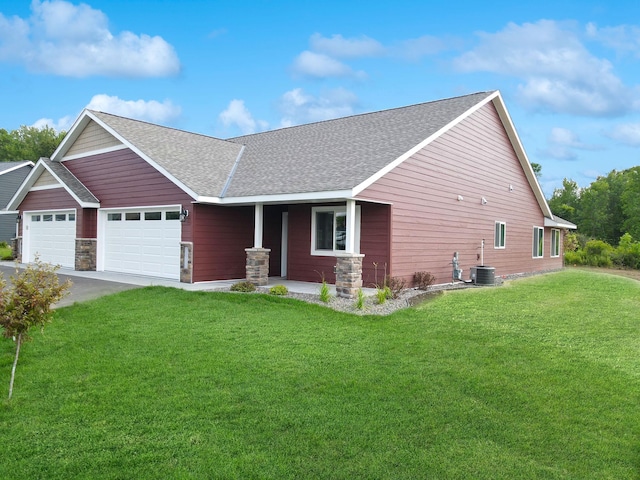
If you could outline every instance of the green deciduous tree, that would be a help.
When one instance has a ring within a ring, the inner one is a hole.
[[[558,216],[573,223],[577,223],[577,210],[580,199],[579,194],[580,190],[577,183],[575,181],[565,178],[563,181],[563,188],[554,190],[552,197],[548,203],[553,213]]]
[[[0,323],[5,337],[14,339],[16,343],[16,350],[9,387],[9,400],[12,395],[16,369],[22,343],[31,339],[29,331],[33,326],[42,328],[52,320],[52,306],[67,294],[71,284],[70,280],[61,284],[56,273],[59,267],[44,263],[37,258],[22,271],[16,269],[16,274],[11,277],[11,284],[8,288],[4,280],[0,275]]]
[[[57,132],[52,128],[47,126],[40,128],[35,127],[21,126],[20,128],[9,132],[4,129],[0,129],[0,161],[16,161],[29,160],[36,161],[42,157],[50,157],[58,146],[66,134],[66,132]]]

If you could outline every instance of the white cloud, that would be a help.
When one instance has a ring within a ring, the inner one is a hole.
[[[47,118],[42,118],[36,121],[32,126],[36,128],[41,129],[47,127],[53,128],[57,132],[68,131],[72,125],[74,121],[74,117],[70,116],[64,116],[57,121]]]
[[[281,111],[283,115],[281,122],[281,127],[286,127],[306,123],[326,120],[351,115],[354,113],[354,109],[358,102],[354,93],[344,89],[337,89],[326,92],[321,96],[317,97],[306,93],[300,88],[298,88],[287,92],[282,96],[279,105]]]
[[[87,109],[95,110],[154,123],[166,123],[179,117],[181,113],[181,108],[168,100],[161,103],[155,100],[146,101],[142,100],[130,101],[132,100],[123,100],[115,96],[111,96],[104,94],[100,94],[94,96],[86,107]]]
[[[446,43],[458,45],[458,40],[450,39],[448,43],[437,37],[427,35],[418,38],[405,40],[391,49],[392,56],[403,58],[408,60],[415,61],[425,56],[429,56],[434,55],[448,48]]]
[[[268,128],[268,124],[266,122],[254,119],[251,113],[245,105],[243,100],[233,99],[229,104],[226,110],[220,113],[219,118],[225,127],[235,126],[239,128],[242,134],[252,134],[259,130],[264,130]]]
[[[319,78],[334,77],[356,77],[361,78],[365,76],[364,72],[354,72],[350,67],[339,61],[325,54],[313,52],[307,50],[298,55],[294,62],[293,67],[294,72],[301,75]]]
[[[568,129],[559,127],[553,127],[548,137],[548,144],[547,148],[538,152],[544,156],[554,158],[560,160],[576,160],[578,156],[575,150],[586,150],[593,151],[603,149],[600,146],[591,144],[584,143],[576,133]]]
[[[640,27],[625,25],[613,27],[606,27],[600,28],[594,23],[588,23],[585,29],[587,38],[599,42],[605,46],[614,50],[620,53],[631,53],[640,58]]]
[[[75,5],[63,0],[34,0],[31,5],[32,15],[27,20],[16,17],[7,18],[0,14],[0,60],[22,64],[33,72],[75,77],[85,77],[95,75],[133,77],[165,76],[177,74],[181,67],[174,48],[159,36],[139,35],[126,31],[113,35],[108,28],[108,20],[104,13],[85,4]]]
[[[584,46],[579,39],[572,24],[543,20],[536,23],[509,24],[501,31],[495,34],[479,33],[481,42],[479,46],[454,60],[454,66],[461,72],[485,71],[517,77],[524,81],[518,88],[520,101],[531,108],[551,110],[557,112],[587,115],[616,115],[625,113],[639,107],[632,89],[625,87],[619,78],[614,74],[612,65],[608,60],[595,57]]]
[[[624,124],[616,126],[615,128],[607,133],[608,137],[623,144],[634,147],[640,147],[640,123],[635,123],[631,124]]]
[[[348,58],[371,57],[379,56],[384,54],[386,49],[377,41],[371,38],[364,36],[357,38],[348,39],[339,34],[334,35],[330,38],[324,37],[320,34],[316,33],[311,36],[310,43],[312,51],[323,53],[329,56],[337,58]]]

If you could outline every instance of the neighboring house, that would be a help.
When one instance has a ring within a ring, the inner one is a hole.
[[[10,243],[16,236],[16,228],[17,212],[11,212],[3,211],[31,170],[34,165],[32,161],[21,161],[19,162],[0,162],[0,242],[5,242]]]
[[[428,270],[440,284],[452,281],[452,260],[455,251],[465,275],[482,260],[502,275],[562,268],[562,232],[573,225],[553,217],[500,95],[497,90],[223,140],[85,109],[50,159],[41,159],[8,206],[21,212],[22,261],[32,261],[36,253],[44,260],[80,270],[112,271],[172,278],[187,282],[245,278],[262,285],[269,275],[304,281],[335,281],[340,295],[352,296],[360,286],[382,281],[384,273],[411,281],[415,272]]]

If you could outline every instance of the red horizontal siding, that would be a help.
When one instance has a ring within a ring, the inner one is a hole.
[[[282,239],[282,214],[287,211],[287,205],[276,205],[272,206],[264,206],[264,213],[263,246],[271,250],[269,258],[269,276],[281,276],[281,261]]]
[[[562,267],[562,259],[549,257],[550,232],[545,232],[545,258],[532,259],[533,227],[544,225],[544,217],[495,109],[492,104],[488,104],[413,156],[362,192],[360,197],[392,203],[392,235],[391,274],[410,281],[416,271],[428,271],[435,275],[438,283],[451,282],[453,253],[457,251],[466,279],[470,266],[480,265],[481,243],[485,239],[484,264],[496,267],[496,275],[537,271]],[[494,249],[494,230],[496,221],[506,222],[506,249]],[[483,197],[488,201],[484,206],[481,201]]]
[[[193,213],[190,217],[194,225],[193,246],[193,282],[235,279],[242,279],[246,277],[246,254],[245,249],[253,246],[254,220],[254,207],[223,207],[207,205],[194,204]]]
[[[181,189],[139,156],[129,149],[115,151],[66,161],[63,164],[87,187],[100,202],[101,208],[120,208],[144,206],[165,205],[181,205],[188,210],[193,199]],[[182,241],[192,241],[192,222],[189,217],[182,225]]]
[[[330,256],[317,256],[311,255],[311,205],[291,205],[289,209],[288,278],[294,280],[313,282],[319,282],[323,278],[330,283],[335,283],[334,267],[336,263],[336,257]],[[359,203],[361,210],[360,252],[365,255],[363,262],[363,285],[372,286],[377,278],[379,283],[383,281],[385,264],[390,268],[390,211],[388,205]],[[377,266],[377,276],[374,262]]]

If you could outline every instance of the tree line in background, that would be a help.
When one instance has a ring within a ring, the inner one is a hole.
[[[612,170],[607,176],[599,177],[587,187],[580,188],[574,180],[563,179],[563,187],[555,190],[549,202],[549,206],[554,214],[577,225],[577,234],[568,234],[565,246],[565,260],[570,264],[584,264],[598,266],[610,266],[615,265],[640,269],[640,205],[640,166],[621,171]]]
[[[34,127],[22,126],[18,129],[10,131],[0,128],[0,161],[21,161],[30,160],[35,162],[42,157],[50,157],[58,146],[66,134],[66,132],[57,132],[52,128],[47,126],[40,128]]]

